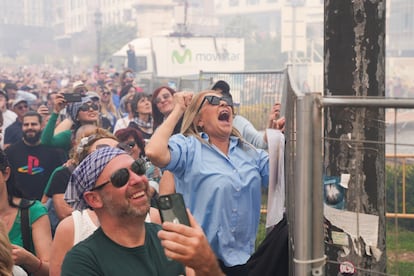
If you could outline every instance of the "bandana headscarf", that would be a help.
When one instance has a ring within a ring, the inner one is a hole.
[[[127,154],[126,152],[120,149],[111,147],[104,147],[96,150],[87,156],[75,169],[72,174],[68,183],[68,186],[64,197],[67,203],[75,209],[82,210],[88,207],[86,202],[83,197],[84,192],[89,191],[95,186],[97,178],[98,178],[108,163],[115,157],[122,154]]]

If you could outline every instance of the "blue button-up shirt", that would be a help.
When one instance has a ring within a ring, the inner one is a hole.
[[[256,235],[260,217],[261,197],[261,186],[267,186],[269,177],[269,160],[267,152],[255,148],[249,144],[241,142],[237,137],[230,137],[228,156],[222,153],[216,146],[208,144],[208,134],[202,133],[202,137],[207,143],[203,143],[194,136],[186,136],[179,134],[172,136],[169,141],[169,146],[171,154],[171,162],[164,168],[174,173],[176,191],[183,194],[185,203],[203,229],[217,257],[223,261],[227,267],[246,263],[254,249]]]

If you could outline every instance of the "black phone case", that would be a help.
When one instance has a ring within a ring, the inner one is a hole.
[[[157,202],[162,222],[167,221],[175,223],[186,224],[184,225],[190,226],[190,224],[185,205],[182,195],[178,193],[174,193],[176,194],[163,195],[158,198]]]
[[[80,93],[64,93],[64,98],[66,101],[67,102],[81,102],[82,98]]]

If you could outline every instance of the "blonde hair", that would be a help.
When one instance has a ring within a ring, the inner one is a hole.
[[[215,94],[220,97],[222,94],[216,91],[212,90],[206,90],[194,95],[190,104],[187,108],[184,114],[183,119],[181,130],[180,132],[186,136],[194,136],[198,139],[203,143],[207,142],[201,138],[200,133],[202,130],[197,124],[201,112],[197,112],[199,108],[201,103],[206,95],[211,94]],[[233,126],[232,128],[231,135],[242,139],[240,133]]]
[[[92,134],[95,133],[98,126],[94,124],[87,124],[80,126],[76,131],[73,136],[72,145],[69,155],[71,159],[74,159],[74,157],[76,154],[77,147],[80,142],[82,138],[87,137]]]
[[[110,132],[102,128],[97,128],[96,130],[91,133],[87,136],[82,137],[80,140],[77,144],[73,153],[73,157],[72,157],[75,163],[78,164],[90,153],[90,149],[93,144],[97,141],[101,139],[108,138],[118,141],[117,137],[115,136]]]
[[[0,221],[0,275],[8,276],[12,276],[12,272],[14,263],[13,261],[12,254],[12,247],[7,234],[4,224]]]
[[[110,112],[117,118],[118,118],[116,108],[113,102],[112,97],[112,93],[110,88],[105,85],[103,85],[99,88],[101,88],[100,95],[102,98],[102,93],[105,92],[110,92],[109,101],[108,103],[103,103],[105,102],[100,101],[101,109],[101,113],[105,115],[109,113]]]

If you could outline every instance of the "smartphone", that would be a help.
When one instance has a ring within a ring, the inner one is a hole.
[[[80,92],[75,92],[71,93],[64,93],[64,98],[66,101],[67,102],[81,102],[82,98]]]
[[[167,221],[175,223],[186,224],[184,225],[190,226],[190,224],[185,205],[182,194],[178,193],[163,195],[158,197],[157,203],[160,215],[162,222]]]

